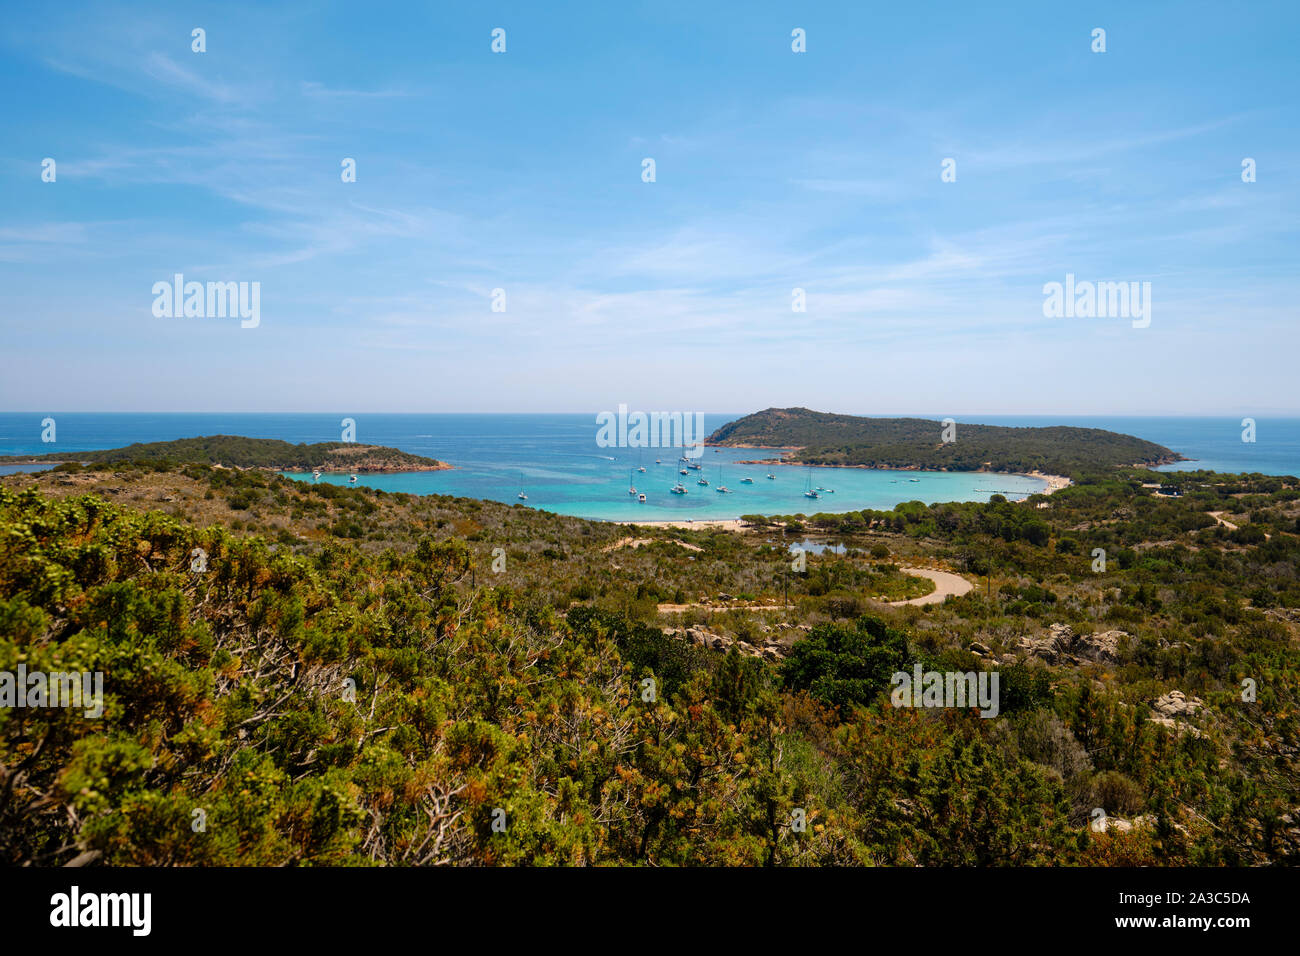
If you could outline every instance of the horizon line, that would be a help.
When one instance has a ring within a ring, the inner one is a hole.
[[[804,406],[769,406],[755,411],[735,413],[731,412],[705,411],[699,413],[719,417],[735,414],[739,417],[757,414],[768,409],[781,408],[804,408],[817,413],[869,418],[916,418],[941,420],[955,415],[972,416],[1015,417],[1200,418],[1234,418],[1239,415],[1285,417],[1300,417],[1300,409],[1279,409],[1206,412],[1111,412],[1097,411],[1075,412],[953,412],[936,413],[896,412],[853,412],[825,411]],[[526,416],[562,415],[598,415],[611,410],[479,411],[443,411],[431,410],[409,411],[374,410],[359,411],[340,408],[332,410],[167,410],[135,409],[128,410],[42,409],[0,410],[0,415],[301,415],[503,415]]]

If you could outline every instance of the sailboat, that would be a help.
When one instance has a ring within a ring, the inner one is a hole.
[[[688,492],[684,485],[679,481],[670,490],[672,494],[686,495]]]
[[[632,480],[632,473],[633,472],[629,471],[629,485],[628,494],[635,497],[638,493]]]
[[[638,469],[637,469],[639,473],[645,473],[646,469],[642,463],[640,455],[638,457]]]
[[[813,489],[811,484],[812,480],[811,468],[808,474],[807,488],[804,493],[804,497],[812,499],[819,499],[820,495],[817,491]]]
[[[520,480],[520,490],[516,497],[520,500],[527,500],[527,496],[524,492],[523,487],[523,474],[521,471]]]
[[[719,467],[718,476],[719,485],[715,490],[719,493],[727,494],[732,492],[722,483],[721,466]]]

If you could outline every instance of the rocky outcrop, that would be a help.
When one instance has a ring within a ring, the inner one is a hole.
[[[777,626],[777,633],[766,632],[760,644],[754,644],[723,634],[712,632],[702,627],[672,627],[664,629],[664,635],[681,638],[696,646],[707,648],[725,654],[733,647],[743,655],[777,662],[787,656],[794,642],[811,628],[807,625],[791,625],[784,623]]]
[[[1074,644],[1073,653],[1079,657],[1099,663],[1108,664],[1119,664],[1122,644],[1129,636],[1126,632],[1118,630],[1108,630],[1108,631],[1080,636]]]
[[[1069,624],[1055,623],[1050,626],[1048,634],[1040,638],[1021,637],[1015,648],[1021,655],[1037,657],[1051,665],[1093,663],[1112,665],[1120,663],[1123,642],[1130,638],[1126,632],[1115,630],[1076,636]]]
[[[1202,736],[1201,732],[1185,721],[1196,713],[1203,706],[1203,702],[1197,698],[1188,698],[1180,691],[1174,690],[1151,701],[1151,708],[1155,715],[1148,718],[1150,722],[1163,726],[1175,733],[1188,733],[1196,737]]]
[[[1104,816],[1094,821],[1093,826],[1094,830],[1108,831],[1113,830],[1123,833],[1129,832],[1135,829],[1155,827],[1156,819],[1153,815],[1142,815],[1134,818],[1130,821],[1120,817]]]
[[[1163,717],[1176,718],[1189,716],[1204,705],[1199,698],[1187,698],[1182,691],[1174,690],[1155,699],[1151,704],[1153,710]]]
[[[1040,638],[1024,637],[1020,638],[1017,644],[1017,650],[1028,656],[1037,657],[1052,665],[1063,663],[1066,656],[1075,639],[1072,629],[1067,624],[1057,623],[1050,626],[1048,635]]]

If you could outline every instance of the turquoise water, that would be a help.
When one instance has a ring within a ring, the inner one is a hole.
[[[739,449],[706,450],[702,460],[710,487],[696,486],[696,471],[681,479],[690,493],[679,497],[668,492],[677,479],[679,450],[599,448],[594,414],[247,414],[33,412],[0,414],[0,454],[17,455],[120,447],[131,443],[220,434],[275,438],[297,443],[340,440],[342,417],[355,418],[357,441],[385,445],[450,462],[456,469],[444,472],[359,476],[359,483],[394,491],[449,494],[515,503],[522,482],[530,506],[565,514],[611,520],[644,520],[730,518],[747,513],[835,512],[865,508],[888,509],[903,501],[985,500],[996,491],[1015,499],[1041,489],[1041,482],[1027,477],[933,472],[893,472],[858,469],[812,469],[812,484],[835,489],[814,502],[802,496],[810,470],[798,467],[741,466],[736,461],[765,453]],[[1103,416],[970,416],[968,420],[1011,425],[1066,424],[1110,429],[1161,443],[1198,461],[1169,467],[1300,475],[1300,418],[1258,418],[1256,443],[1242,443],[1240,418],[1150,418]],[[632,472],[632,481],[649,499],[644,505],[627,495],[628,471],[642,463],[647,473]],[[733,414],[705,414],[706,433],[740,416]],[[42,443],[43,418],[57,421],[57,442]],[[718,467],[733,495],[717,495]],[[326,476],[322,479],[346,484],[347,476]],[[774,482],[762,478],[769,469],[777,476]],[[747,474],[755,479],[752,485],[739,482]],[[921,416],[938,419],[947,413]]]
[[[985,501],[996,492],[1016,500],[1043,489],[1046,483],[1028,476],[754,465],[740,465],[737,461],[754,457],[754,450],[732,449],[708,450],[700,461],[701,469],[680,477],[676,450],[666,448],[660,465],[650,456],[645,473],[633,472],[630,481],[648,498],[644,504],[629,494],[629,467],[636,468],[636,456],[626,449],[601,449],[614,453],[599,461],[583,460],[522,467],[522,487],[529,500],[519,503],[520,477],[518,471],[507,471],[480,463],[440,472],[358,475],[357,484],[397,492],[460,495],[521,504],[562,514],[612,521],[723,519],[749,514],[778,514],[838,512],[868,508],[888,510],[901,501]],[[830,488],[817,501],[803,497],[811,474],[812,486]],[[349,476],[324,473],[319,481],[347,485]],[[675,496],[669,490],[679,478],[689,493]],[[717,493],[719,474],[731,493]],[[289,473],[289,477],[311,481],[311,473]],[[711,483],[707,487],[696,484],[702,474]],[[754,479],[752,484],[740,483],[745,475]]]

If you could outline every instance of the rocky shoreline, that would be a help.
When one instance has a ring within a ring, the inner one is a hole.
[[[450,470],[456,466],[441,461],[414,456],[395,460],[384,453],[390,450],[379,446],[360,446],[340,448],[330,453],[324,463],[313,467],[300,464],[267,466],[263,470],[285,471],[307,471],[318,470],[324,473],[375,473],[426,472]]]

